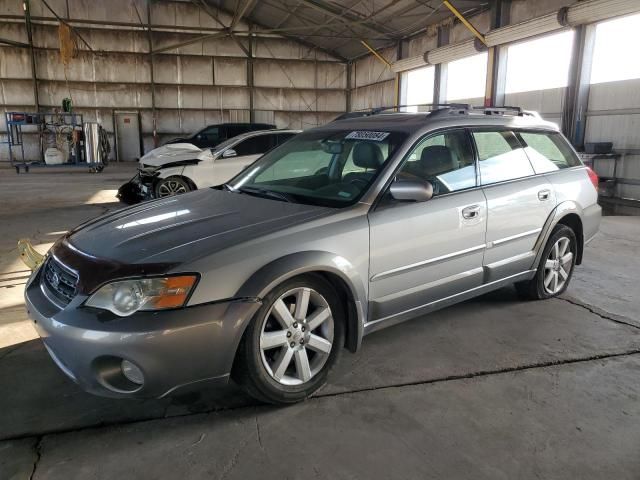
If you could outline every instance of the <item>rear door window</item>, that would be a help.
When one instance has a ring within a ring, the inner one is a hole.
[[[566,141],[559,133],[545,132],[519,132],[518,134],[522,140],[525,147],[525,151],[534,169],[537,174],[555,171],[562,169],[580,165],[579,161]]]
[[[535,172],[519,141],[512,131],[483,131],[472,131],[472,135],[475,142],[478,155],[481,184],[486,185],[534,175]]]
[[[275,134],[270,134],[268,135],[258,135],[247,139],[237,144],[234,148],[238,156],[255,155],[265,153],[275,146],[276,142]]]

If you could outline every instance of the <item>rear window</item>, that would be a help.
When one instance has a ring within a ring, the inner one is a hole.
[[[525,145],[525,151],[531,162],[534,169],[537,174],[550,172],[579,165],[580,163],[569,146],[561,135],[557,133],[545,132],[520,132],[519,135]]]

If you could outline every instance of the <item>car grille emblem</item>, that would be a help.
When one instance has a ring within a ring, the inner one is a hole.
[[[53,273],[51,280],[51,283],[54,288],[56,288],[58,287],[60,282],[60,278],[58,274],[57,273]]]

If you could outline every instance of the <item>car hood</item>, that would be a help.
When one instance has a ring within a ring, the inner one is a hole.
[[[91,221],[70,232],[66,240],[74,248],[90,256],[109,259],[121,263],[185,263],[273,232],[297,225],[318,217],[329,215],[336,210],[330,208],[284,202],[213,189],[203,189],[186,194],[145,203],[118,211]]]
[[[209,149],[201,149],[190,143],[176,143],[162,146],[152,150],[140,158],[139,162],[141,167],[148,166],[152,166],[159,167],[187,160],[203,160],[211,157],[211,153]]]

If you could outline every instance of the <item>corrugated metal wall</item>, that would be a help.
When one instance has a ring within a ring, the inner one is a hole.
[[[145,151],[153,146],[151,69],[147,33],[140,26],[138,15],[147,22],[147,2],[143,0],[110,0],[106,2],[91,0],[52,0],[48,2],[58,15],[70,19],[98,24],[83,23],[78,30],[97,53],[92,53],[79,41],[79,54],[65,69],[59,57],[58,28],[50,11],[40,2],[33,0],[31,10],[36,51],[36,71],[41,108],[45,111],[60,107],[63,98],[71,96],[76,111],[83,114],[85,121],[99,121],[112,135],[114,110],[139,111]],[[246,55],[233,39],[227,37],[201,41],[156,55],[153,64],[158,133],[161,141],[169,137],[191,133],[207,124],[228,121],[249,121],[250,91],[248,84]],[[254,37],[254,105],[256,121],[274,122],[280,127],[307,128],[328,122],[346,109],[347,66],[323,52],[287,39]],[[209,33],[220,26],[211,16],[190,2],[151,2],[150,22],[154,29],[154,48],[158,49]],[[4,111],[33,110],[34,103],[29,49],[1,45],[0,50],[0,106]],[[27,43],[21,0],[0,0],[0,37]],[[40,151],[35,141],[27,143],[27,158],[37,159]],[[0,161],[9,159],[4,144],[0,149]],[[227,25],[231,20],[222,12],[216,12]],[[249,27],[241,22],[236,29],[246,32]],[[0,135],[5,131],[4,121],[0,121]],[[240,41],[247,45],[247,36],[239,36]]]
[[[613,142],[614,151],[624,154],[618,165],[616,176],[622,180],[616,183],[614,195],[620,198],[640,199],[640,79],[595,84],[590,87],[585,142]],[[613,164],[607,165],[599,163],[598,174],[605,176],[613,176]]]

